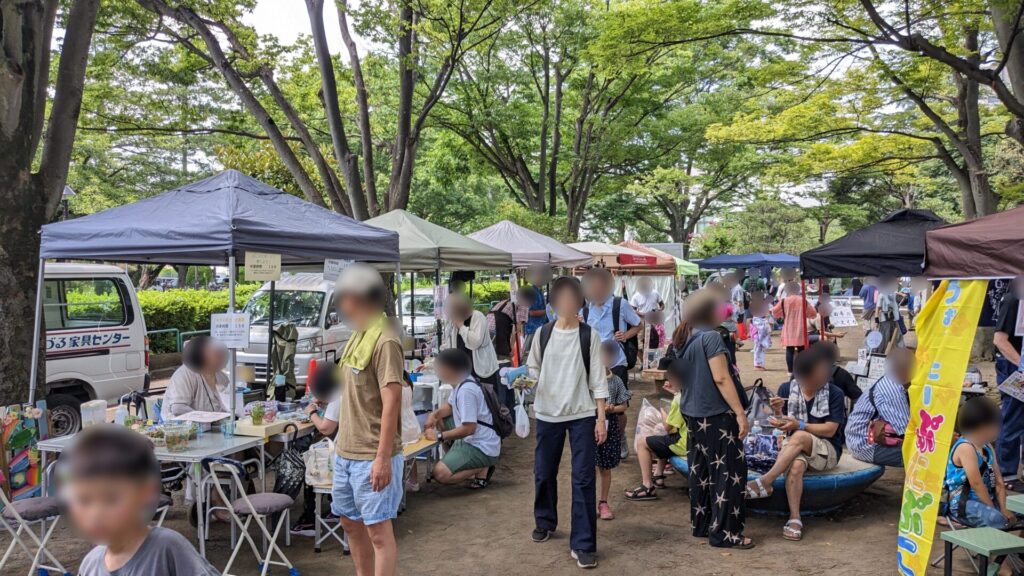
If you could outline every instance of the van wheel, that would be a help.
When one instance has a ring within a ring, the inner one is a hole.
[[[74,396],[66,394],[54,394],[46,398],[47,403],[53,427],[52,435],[58,437],[76,433],[81,429],[82,419],[80,409],[82,402]]]

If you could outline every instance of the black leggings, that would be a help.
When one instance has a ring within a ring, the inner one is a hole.
[[[795,356],[800,352],[804,350],[805,346],[786,346],[786,359],[787,371],[792,375]]]

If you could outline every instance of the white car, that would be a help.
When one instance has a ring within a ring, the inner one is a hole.
[[[113,406],[124,394],[149,389],[149,350],[145,323],[132,282],[124,270],[110,265],[52,263],[45,267],[44,303],[47,406],[51,412],[54,436],[77,432],[81,426],[80,406],[82,402],[99,399]]]
[[[295,358],[295,373],[297,385],[301,388],[306,384],[309,363],[314,357],[318,363],[328,362],[335,363],[352,333],[341,321],[336,313],[333,295],[334,281],[324,281],[322,274],[299,273],[284,275],[275,285],[274,324],[279,325],[287,322],[294,323],[299,333]],[[270,283],[265,283],[245,304],[244,310],[250,314],[250,346],[236,354],[238,364],[254,366],[256,383],[265,383],[267,371],[268,332],[270,293]]]
[[[424,288],[417,292],[414,300],[409,292],[404,293],[401,300],[403,315],[402,321],[406,334],[412,335],[418,340],[423,340],[434,335],[436,331],[437,320],[434,315],[434,297],[430,290]],[[411,306],[415,301],[415,309]]]

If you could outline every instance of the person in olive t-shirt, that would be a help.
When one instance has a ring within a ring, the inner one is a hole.
[[[996,376],[998,385],[1016,371],[1020,365],[1022,338],[1017,331],[1020,296],[1024,289],[1024,279],[1018,277],[1009,291],[1005,294],[999,307],[998,319],[993,340],[998,353],[996,359]],[[1017,480],[1021,446],[1024,439],[1024,404],[1006,394],[1001,394],[1002,425],[997,443],[998,459],[1003,477],[1007,480]]]
[[[368,265],[354,264],[342,271],[335,288],[341,314],[353,333],[341,356],[338,367],[342,401],[332,487],[332,511],[339,516],[348,540],[356,571],[358,575],[394,576],[397,572],[397,549],[392,523],[397,514],[402,495],[402,475],[404,463],[400,433],[400,409],[404,362],[400,341],[384,314],[386,288],[378,272]]]

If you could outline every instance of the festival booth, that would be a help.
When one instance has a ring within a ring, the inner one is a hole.
[[[738,255],[720,255],[704,259],[696,262],[701,269],[710,270],[759,268],[763,272],[772,268],[798,267],[800,262],[798,257],[783,253],[757,253]]]
[[[131,204],[42,227],[34,336],[37,342],[42,333],[45,260],[59,259],[222,266],[228,266],[229,307],[227,312],[211,318],[211,332],[229,348],[229,376],[232,387],[236,381],[236,349],[248,345],[248,315],[236,313],[235,291],[238,257],[244,257],[247,270],[279,271],[282,264],[323,266],[326,260],[364,261],[390,263],[398,271],[399,239],[395,233],[363,224],[274,188],[232,169],[210,177]],[[172,449],[170,429],[163,431],[167,446],[156,448],[158,460],[170,462],[183,462],[195,468],[193,493],[199,508],[203,509],[202,475],[198,466],[202,459],[223,456],[254,448],[262,453],[258,463],[264,481],[262,451],[268,436],[243,436],[243,421],[235,428],[237,394],[230,392],[230,415],[217,417],[225,434],[206,433],[191,440],[187,434]],[[47,452],[63,452],[74,437],[65,437],[39,443],[44,468]],[[35,398],[39,348],[34,346],[30,388],[30,404]],[[205,553],[204,514],[198,514],[199,551]]]
[[[503,220],[491,226],[468,235],[472,239],[487,245],[495,249],[510,252],[515,268],[524,268],[536,264],[546,264],[553,267],[575,268],[592,265],[593,257],[587,253],[581,252],[554,239],[521,226],[507,220]]]
[[[441,307],[443,296],[439,293],[441,272],[488,270],[506,270],[513,267],[513,259],[511,254],[427,221],[404,210],[396,209],[366,221],[366,224],[397,233],[402,270],[410,272],[411,282],[411,335],[416,335],[415,284],[416,273],[427,273],[432,275],[434,280],[434,323],[438,335],[441,330]]]
[[[799,254],[799,266],[803,277],[807,279],[842,278],[861,276],[921,276],[925,252],[925,233],[944,225],[945,221],[929,210],[903,209],[891,213],[876,223],[849,233],[833,241]]]

